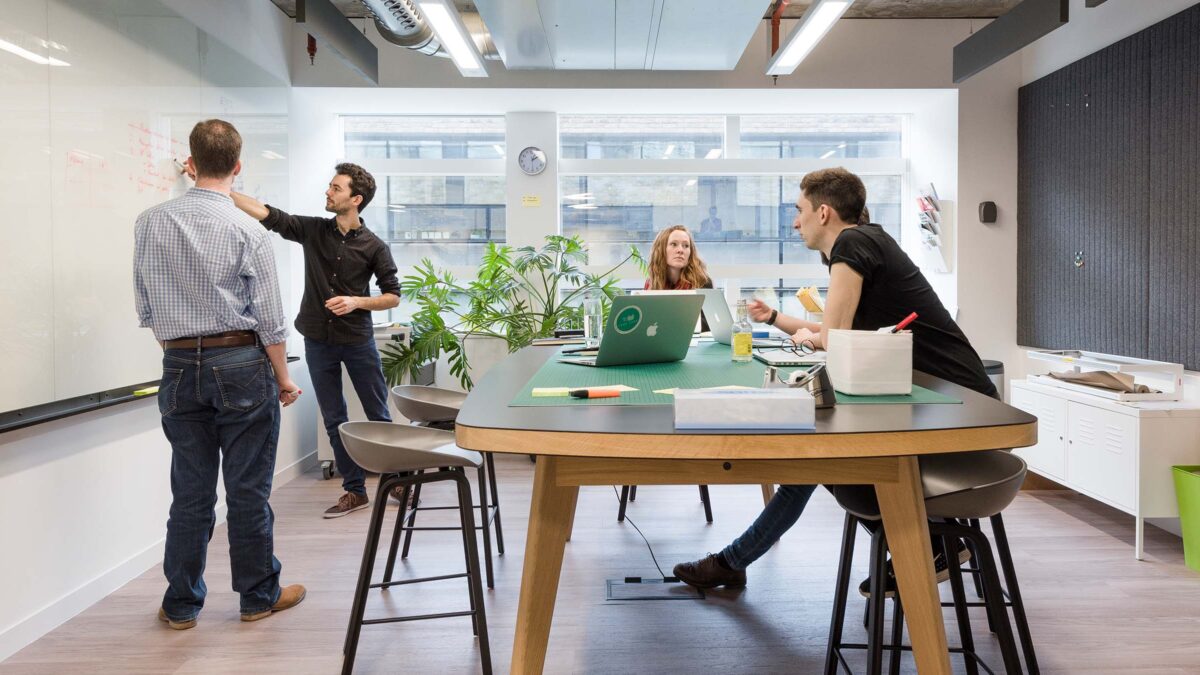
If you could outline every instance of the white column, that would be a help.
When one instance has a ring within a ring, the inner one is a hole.
[[[506,157],[505,161],[507,242],[512,246],[543,245],[546,236],[560,233],[558,201],[559,154],[557,124],[557,114],[553,112],[511,112],[506,114]],[[517,158],[522,149],[533,146],[541,149],[547,156],[547,168],[537,176],[528,176],[518,167]]]

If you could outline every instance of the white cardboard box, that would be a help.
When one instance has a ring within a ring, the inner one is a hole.
[[[803,388],[771,388],[767,389],[679,389],[674,392],[675,429],[815,429],[815,402],[811,394]]]

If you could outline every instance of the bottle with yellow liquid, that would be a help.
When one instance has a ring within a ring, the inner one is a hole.
[[[737,318],[731,329],[732,361],[737,362],[748,362],[752,360],[752,349],[753,343],[752,328],[749,317],[748,306],[746,299],[740,299],[737,305]]]

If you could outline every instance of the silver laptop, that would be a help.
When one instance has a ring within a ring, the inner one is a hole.
[[[702,309],[704,317],[707,321],[714,341],[721,344],[730,345],[734,318],[726,301],[724,291],[720,289],[699,289],[694,292],[704,295],[704,303]],[[782,340],[788,339],[782,336],[777,338],[754,338],[753,343],[753,348],[772,348],[779,347]]]
[[[788,349],[770,349],[756,351],[753,356],[758,361],[774,367],[793,367],[826,363],[826,352],[818,351],[811,354],[797,354]]]

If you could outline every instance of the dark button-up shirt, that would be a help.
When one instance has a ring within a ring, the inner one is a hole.
[[[400,296],[400,284],[397,277],[397,268],[387,244],[363,225],[342,235],[334,218],[327,218],[291,215],[268,205],[269,215],[261,222],[267,229],[277,232],[286,239],[302,244],[305,263],[305,287],[295,327],[304,337],[334,344],[351,344],[365,342],[373,337],[371,311],[358,309],[339,317],[325,307],[326,300],[339,296],[369,297],[369,281],[373,274],[380,292]]]

